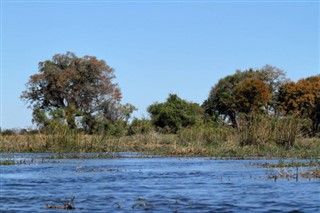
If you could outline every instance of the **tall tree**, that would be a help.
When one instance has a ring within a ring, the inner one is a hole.
[[[208,99],[202,104],[206,112],[211,116],[215,115],[222,116],[226,119],[229,119],[234,127],[238,127],[237,118],[236,120],[238,109],[236,104],[235,91],[236,86],[243,80],[249,77],[253,76],[254,70],[249,70],[245,72],[238,71],[237,70],[235,74],[226,76],[225,78],[220,79],[216,85],[211,89]]]
[[[113,69],[104,61],[92,56],[85,56],[80,58],[70,51],[65,54],[58,54],[53,56],[51,60],[47,60],[39,63],[39,73],[32,75],[26,85],[27,89],[22,92],[21,99],[29,103],[29,105],[34,111],[34,115],[41,115],[42,119],[44,115],[39,112],[49,113],[56,110],[62,111],[61,115],[69,127],[73,129],[76,128],[76,116],[92,115],[100,110],[102,105],[108,103],[118,103],[121,99],[121,93],[118,85],[112,82],[115,77]],[[39,121],[39,118],[34,118],[35,122]]]
[[[267,110],[277,111],[273,100],[278,90],[279,86],[285,79],[285,75],[284,71],[266,64],[262,69],[255,70],[251,69],[243,71],[236,71],[236,73],[220,79],[216,85],[212,87],[208,99],[203,104],[205,111],[211,116],[222,116],[224,119],[229,120],[234,127],[238,127],[237,117],[240,112],[244,112],[244,110],[247,114],[250,109],[254,109],[253,105],[258,104],[253,102],[260,100],[259,102],[265,104]],[[263,96],[257,97],[260,95],[259,92],[263,92]],[[270,98],[270,99],[266,104],[266,99]],[[251,86],[248,88],[245,86]],[[247,90],[251,89],[251,91]]]
[[[292,82],[288,82],[282,85],[279,90],[278,99],[278,104],[280,108],[283,115],[291,114],[297,116],[301,118],[306,118],[312,120],[312,135],[315,135],[318,129],[319,124],[320,120],[320,75],[316,75],[300,80],[296,83]]]
[[[270,91],[268,87],[265,83],[258,79],[252,78],[247,78],[239,83],[236,87],[235,90],[235,104],[237,107],[239,112],[245,113],[248,114],[252,112],[258,113],[266,110],[267,109],[267,105],[270,99]]]
[[[268,65],[266,65],[260,69],[257,73],[259,79],[265,83],[269,88],[270,94],[271,95],[270,99],[268,103],[268,110],[273,113],[277,115],[279,114],[279,111],[277,103],[277,97],[279,89],[281,85],[288,81],[285,71],[281,69],[274,66]]]

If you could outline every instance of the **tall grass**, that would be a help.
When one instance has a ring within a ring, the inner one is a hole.
[[[52,152],[56,153],[67,152],[140,152],[176,156],[203,156],[226,157],[237,157],[241,158],[250,157],[264,157],[268,158],[275,157],[306,158],[320,158],[320,138],[309,138],[304,136],[300,131],[302,127],[308,125],[304,122],[293,117],[278,119],[266,116],[258,116],[248,119],[242,117],[241,125],[238,130],[228,126],[220,127],[215,127],[206,125],[189,127],[181,130],[176,134],[163,134],[153,131],[119,137],[107,135],[90,135],[74,131],[58,126],[46,134],[0,135],[0,152]]]
[[[287,117],[280,119],[276,117],[265,115],[244,115],[240,117],[240,122],[241,124],[238,131],[239,137],[239,141],[241,145],[261,145],[274,142],[288,149],[294,146],[294,144],[297,138],[302,137],[300,130],[304,124],[305,121],[298,119],[294,117]]]

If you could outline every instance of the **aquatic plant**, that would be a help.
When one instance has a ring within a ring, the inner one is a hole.
[[[267,140],[267,138],[262,131],[260,136],[256,130],[254,136],[257,140],[255,143],[248,145],[241,145],[240,140],[240,134],[244,134],[232,128],[226,127],[221,128],[208,126],[198,126],[180,130],[177,134],[162,134],[152,131],[146,134],[137,134],[129,136],[118,137],[105,135],[90,135],[73,131],[67,132],[58,132],[55,134],[46,134],[0,135],[0,152],[5,153],[23,152],[42,153],[56,153],[54,158],[60,158],[58,153],[75,153],[69,155],[70,158],[82,158],[81,153],[87,152],[98,153],[91,158],[108,158],[113,157],[107,153],[126,152],[138,152],[146,154],[156,154],[176,156],[200,156],[229,157],[246,158],[251,157],[262,158],[260,157],[269,158],[275,157],[288,158],[320,159],[320,138],[307,138],[296,136],[294,144],[287,147],[282,145],[271,139]],[[263,125],[257,129],[263,130]],[[63,154],[61,158],[66,158]]]
[[[277,168],[294,167],[307,167],[320,166],[320,161],[318,160],[310,160],[306,162],[296,161],[287,161],[281,160],[277,163],[265,163],[261,164],[262,167],[267,168]]]
[[[320,166],[319,166],[315,169],[311,169],[307,171],[301,173],[301,175],[302,177],[311,179],[312,178],[320,178]]]
[[[155,208],[155,205],[152,204],[147,200],[143,198],[139,198],[141,197],[138,198],[136,203],[132,205],[132,209],[137,209],[141,208],[146,209],[150,209],[151,207],[151,209]]]
[[[3,166],[10,165],[14,165],[17,163],[13,160],[0,160],[0,165]]]
[[[57,209],[72,210],[77,209],[74,206],[74,201],[75,197],[73,195],[68,202],[63,204],[64,205],[56,205],[54,204],[50,205],[46,204],[45,207],[45,208],[52,209]]]

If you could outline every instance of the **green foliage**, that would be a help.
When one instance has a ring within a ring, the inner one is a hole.
[[[110,102],[106,101],[101,104],[100,109],[104,117],[111,121],[113,123],[120,120],[127,122],[130,118],[132,113],[138,109],[132,105],[128,103],[127,103],[124,105],[123,105],[118,102]]]
[[[237,114],[238,110],[238,106],[236,104],[236,98],[235,94],[236,90],[236,86],[245,79],[253,76],[254,72],[253,70],[249,70],[244,72],[237,71],[235,74],[227,76],[219,81],[211,90],[208,99],[204,102],[203,106],[207,114],[211,116],[217,114],[224,117],[229,119],[234,127],[238,126],[236,119]]]
[[[238,120],[239,113],[249,113],[253,111],[260,111],[264,105],[266,110],[271,110],[276,111],[276,108],[274,98],[281,83],[285,80],[283,71],[277,68],[267,65],[259,70],[250,69],[242,72],[238,70],[235,74],[227,76],[219,80],[219,81],[211,90],[208,99],[204,101],[203,105],[202,105],[206,112],[210,116],[221,116],[225,120],[229,120],[232,125],[237,128],[239,127]]]
[[[39,73],[32,75],[26,85],[27,89],[22,92],[21,99],[29,103],[33,111],[33,122],[37,124],[40,129],[51,132],[59,125],[64,125],[73,130],[80,128],[79,121],[82,120],[83,127],[88,133],[101,132],[112,129],[117,129],[121,120],[127,122],[132,113],[136,108],[130,104],[121,105],[120,102],[122,97],[119,86],[113,82],[115,77],[113,69],[104,61],[92,56],[77,57],[74,53],[68,52],[65,54],[58,54],[53,56],[51,60],[47,60],[39,63]],[[111,132],[118,132],[114,134],[119,134],[119,129]]]
[[[143,134],[147,134],[152,131],[153,128],[152,125],[151,121],[144,118],[142,119],[134,118],[131,123],[128,129],[128,135]]]
[[[156,103],[149,106],[148,111],[151,116],[151,120],[153,125],[165,133],[176,133],[179,129],[194,125],[201,124],[203,119],[203,111],[201,107],[197,104],[188,102],[180,98],[174,94],[170,94],[165,103]]]
[[[100,144],[105,138],[134,138],[142,141],[147,147],[140,148],[132,141],[129,150],[156,150],[161,146],[166,146],[170,154],[181,154],[190,152],[198,154],[214,153],[213,147],[223,151],[221,155],[240,156],[246,153],[259,153],[267,150],[271,153],[280,149],[288,149],[299,148],[298,142],[310,132],[316,136],[320,120],[320,74],[300,80],[296,83],[287,81],[284,72],[278,68],[267,65],[260,69],[250,69],[243,71],[238,71],[219,80],[211,90],[208,98],[201,107],[197,104],[182,99],[174,94],[170,94],[164,103],[155,103],[147,107],[151,120],[134,118],[129,126],[130,115],[137,109],[131,104],[120,104],[121,94],[118,85],[113,83],[114,71],[103,61],[90,56],[78,58],[72,52],[65,55],[56,55],[50,60],[39,63],[39,74],[32,75],[21,98],[29,103],[33,111],[33,122],[37,124],[42,132],[47,133],[47,139],[42,147],[56,149],[73,150],[79,143],[79,134],[95,138],[88,146],[81,147],[85,150],[97,150],[100,145],[105,149],[109,150],[106,144]],[[0,132],[2,137],[16,133],[5,130]],[[177,143],[181,146],[179,150],[169,150],[176,147]],[[153,132],[154,129],[161,133],[174,133],[162,135]],[[28,142],[25,149],[33,151]],[[100,139],[99,145],[93,149],[93,145]],[[306,143],[300,146],[308,147]],[[235,127],[230,129],[229,124]],[[155,141],[150,143],[149,139]]]
[[[125,135],[126,128],[127,124],[127,122],[122,120],[117,120],[114,122],[103,116],[103,114],[98,114],[94,115],[87,115],[83,116],[82,120],[81,120],[84,132],[89,134],[106,135],[121,136]]]
[[[50,124],[50,120],[46,114],[46,112],[45,111],[38,108],[35,108],[33,111],[33,117],[32,121],[33,123],[37,123],[37,124],[40,129],[44,129],[45,128]]]
[[[2,130],[1,128],[0,134],[4,136],[9,135],[16,135],[16,132],[12,129],[6,129]]]

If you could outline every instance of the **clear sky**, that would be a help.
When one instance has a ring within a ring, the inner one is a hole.
[[[212,86],[222,77],[234,73],[236,69],[260,68],[266,64],[276,66],[286,71],[289,78],[295,81],[319,73],[319,21],[320,5],[319,1],[191,1],[120,1],[111,1],[33,0],[1,0],[1,128],[26,128],[31,126],[31,111],[19,98],[30,75],[38,73],[38,62],[51,59],[54,54],[72,52],[78,56],[91,55],[104,60],[115,69],[116,81],[120,86],[123,94],[123,103],[131,103],[140,109],[134,115],[138,117],[148,116],[146,109],[151,103],[164,101],[170,93],[175,93],[187,100],[201,104],[207,97]]]

